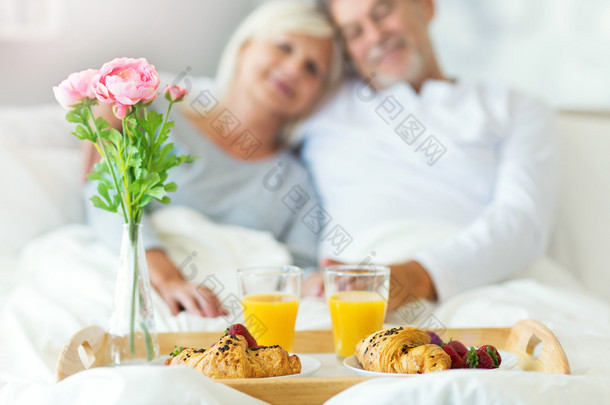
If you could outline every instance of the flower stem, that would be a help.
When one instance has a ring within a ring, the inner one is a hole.
[[[165,115],[162,123],[160,129],[160,131],[163,131],[163,128],[167,121],[167,119],[171,111],[171,109],[174,103],[174,101],[171,101],[168,106],[168,108]],[[155,134],[155,138],[156,140],[156,136]]]
[[[135,356],[135,327],[136,305],[136,297],[138,290],[140,271],[139,273],[138,258],[138,248],[140,235],[139,231],[141,224],[129,224],[128,227],[129,237],[132,248],[133,256],[133,281],[131,298],[130,317],[130,333],[129,337],[130,353]],[[140,325],[143,331],[146,346],[147,360],[152,361],[154,354],[154,350],[151,335],[146,324],[146,320],[142,318]],[[146,304],[141,293],[140,292],[139,297],[140,310],[145,307]]]
[[[130,193],[128,190],[129,185],[128,172],[128,167],[130,156],[127,156],[124,161],[123,152],[126,152],[132,142],[131,138],[127,133],[125,124],[126,120],[124,117],[122,120],[123,137],[123,141],[126,135],[129,142],[125,142],[123,146],[124,148],[120,151],[119,156],[121,162],[123,173],[123,184],[125,192],[125,201],[129,215],[129,220],[126,222],[132,223],[136,223],[134,211],[136,208],[132,206],[131,197]]]
[[[90,106],[87,106],[88,111],[93,119],[93,125],[95,129],[97,140],[99,141],[100,147],[103,153],[103,157],[106,164],[111,174],[116,190],[116,191],[120,198],[120,202],[125,222],[128,222],[128,218],[127,213],[123,199],[121,194],[113,167],[108,159],[108,155],[105,148],[103,138],[102,138],[98,127],[92,110]]]
[[[129,237],[132,248],[133,258],[133,281],[130,314],[130,333],[129,337],[130,347],[130,353],[135,356],[135,324],[136,294],[139,276],[138,267],[138,229],[139,225],[129,223],[128,228]]]

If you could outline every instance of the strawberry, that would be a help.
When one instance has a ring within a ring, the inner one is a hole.
[[[464,359],[467,353],[468,353],[468,349],[459,341],[455,340],[449,340],[451,341],[447,344],[449,345],[453,348],[460,357]]]
[[[493,368],[493,361],[491,357],[485,350],[477,349],[471,347],[466,357],[464,364],[464,368],[470,368],[489,369]]]
[[[494,363],[492,358],[490,354],[486,351],[482,349],[477,349],[476,352],[478,354],[479,358],[479,363],[477,367],[477,368],[486,369],[490,369],[494,368]]]
[[[441,348],[450,356],[451,360],[451,368],[454,369],[459,368],[463,368],[463,362],[464,364],[463,358],[459,356],[453,347],[449,345],[445,345]]]
[[[498,368],[501,364],[502,359],[499,353],[495,347],[491,345],[484,345],[479,348],[480,349],[486,351],[491,357],[493,361],[493,368]]]
[[[243,336],[246,340],[249,348],[253,347],[258,346],[256,341],[245,326],[241,324],[234,324],[227,328],[224,336],[231,335],[239,335]]]
[[[434,345],[442,346],[443,343],[441,339],[435,332],[431,331],[426,331],[426,333],[430,336],[431,340],[430,344],[436,344]]]

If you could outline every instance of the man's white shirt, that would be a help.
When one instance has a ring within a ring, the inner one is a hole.
[[[441,300],[472,287],[502,280],[524,269],[545,251],[554,216],[556,193],[554,116],[543,104],[518,94],[502,85],[475,85],[459,82],[427,80],[418,94],[407,83],[399,83],[381,92],[374,92],[360,80],[352,79],[344,84],[333,99],[306,123],[303,157],[313,175],[322,203],[319,215],[325,226],[320,235],[322,256],[346,262],[392,263],[413,259],[419,261],[430,273]]]

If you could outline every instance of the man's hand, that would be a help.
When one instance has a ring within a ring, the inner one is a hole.
[[[394,310],[407,303],[417,298],[422,298],[434,301],[437,299],[434,285],[428,273],[425,268],[415,261],[410,261],[403,263],[390,265],[391,272],[390,287],[388,306],[388,310]],[[315,273],[306,280],[303,285],[303,295],[323,296],[324,292],[323,273]],[[330,259],[323,259],[320,264],[321,268],[346,264]]]
[[[181,310],[185,310],[190,314],[208,317],[215,317],[228,314],[228,312],[223,308],[215,294],[207,288],[191,284],[184,280],[178,269],[169,259],[164,251],[156,249],[152,249],[146,251],[146,256],[150,272],[151,283],[168,305],[173,315],[177,315]]]
[[[412,260],[404,263],[391,265],[391,275],[388,310],[393,310],[417,298],[422,298],[434,301],[437,299],[434,285],[431,278],[425,268],[417,262]]]

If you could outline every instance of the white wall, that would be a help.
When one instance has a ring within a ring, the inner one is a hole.
[[[436,46],[443,65],[448,73],[469,80],[501,80],[542,98],[556,106],[565,108],[603,109],[610,110],[610,0],[437,0],[438,13],[433,29]]]
[[[189,65],[195,74],[214,74],[219,56],[230,34],[241,20],[252,8],[254,3],[250,0],[38,0],[0,0],[0,12],[7,16],[7,2],[53,4],[53,10],[59,11],[51,23],[40,33],[9,36],[1,28],[9,23],[0,15],[0,104],[31,104],[54,101],[51,87],[72,72],[90,67],[98,68],[105,62],[117,56],[145,57],[159,70],[179,72]]]

